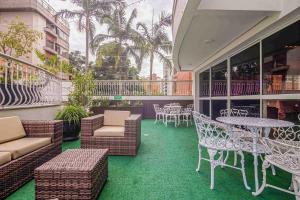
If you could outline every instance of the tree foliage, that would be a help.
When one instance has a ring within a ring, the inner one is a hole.
[[[56,55],[47,55],[37,50],[36,49],[36,54],[37,56],[43,64],[39,65],[40,67],[49,71],[54,74],[58,74],[60,72],[72,74],[75,71],[73,71],[71,66],[68,61],[64,60],[62,60]]]
[[[96,55],[96,63],[94,68],[95,72],[95,75],[97,79],[108,80],[113,80],[118,79],[123,80],[134,79],[138,79],[138,74],[139,72],[136,67],[131,66],[131,62],[129,58],[125,56],[119,58],[118,53],[126,50],[123,47],[120,51],[117,42],[110,42],[100,46]],[[119,62],[123,64],[118,67],[116,67],[116,62]]]
[[[11,21],[6,31],[0,32],[0,51],[11,56],[17,57],[24,56],[29,53],[32,52],[33,46],[33,44],[42,38],[42,33],[36,30],[34,30],[23,22],[19,21],[19,18],[14,19],[16,20]]]
[[[86,59],[85,63],[86,67],[88,67],[89,61],[89,46],[90,40],[94,37],[96,29],[96,21],[100,22],[103,16],[111,14],[110,13],[110,12],[114,5],[123,4],[124,4],[123,0],[106,1],[100,0],[71,0],[72,3],[78,7],[79,8],[75,10],[71,10],[65,9],[58,12],[57,15],[67,19],[73,19],[77,20],[77,24],[79,32],[80,31],[84,31],[85,29],[86,37]]]
[[[153,62],[155,57],[158,57],[160,60],[162,62],[171,68],[171,61],[165,56],[170,53],[171,53],[172,47],[171,42],[165,29],[171,25],[171,15],[162,12],[158,21],[150,28],[144,23],[138,23],[137,25],[137,29],[142,32],[144,40],[144,42],[141,47],[141,51],[140,56],[142,61],[144,57],[149,57],[150,59],[150,80],[152,80]]]

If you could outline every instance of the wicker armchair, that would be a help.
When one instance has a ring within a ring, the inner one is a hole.
[[[4,164],[0,165],[0,199],[3,199],[11,193],[15,191],[25,183],[33,179],[34,169],[57,155],[61,153],[62,136],[63,126],[62,121],[56,121],[21,121],[26,134],[24,138],[51,138],[51,143],[36,150],[19,157],[8,162]]]
[[[141,115],[129,115],[124,121],[123,129],[124,133],[110,134],[109,130],[103,134],[98,134],[99,130],[103,129],[110,126],[105,120],[106,114],[102,114],[82,119],[81,124],[81,148],[92,148],[97,149],[109,148],[109,155],[137,155],[138,149],[140,145],[141,141]],[[119,116],[117,113],[128,112],[126,111],[108,111],[110,112],[114,112]],[[122,128],[119,123],[115,128]]]

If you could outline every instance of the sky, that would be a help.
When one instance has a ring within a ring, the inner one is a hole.
[[[151,26],[152,21],[153,9],[154,11],[154,21],[157,21],[162,10],[167,13],[171,13],[172,11],[173,0],[143,0],[139,3],[135,3],[139,0],[127,0],[128,5],[132,3],[132,5],[128,7],[127,12],[128,16],[131,13],[132,9],[137,8],[138,12],[136,22],[140,21],[145,23]],[[76,22],[72,21],[69,21],[70,25],[70,36],[69,40],[70,46],[70,51],[80,50],[85,56],[85,32],[79,32],[76,26]],[[64,9],[76,9],[76,6],[72,5],[71,0],[47,0],[50,5],[57,11]],[[163,64],[158,60],[160,59],[155,59],[154,62],[153,72],[162,77],[163,73]],[[142,69],[140,75],[143,76],[149,76],[149,65],[150,61],[147,57],[143,62]],[[97,26],[97,32],[103,31],[103,27]],[[91,54],[90,56],[90,60],[95,60],[95,56]],[[171,40],[171,28],[169,28],[168,32]]]

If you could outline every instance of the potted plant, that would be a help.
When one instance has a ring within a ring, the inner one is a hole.
[[[62,110],[57,113],[56,118],[58,120],[63,120],[63,139],[64,141],[68,141],[77,140],[81,129],[80,127],[81,119],[88,116],[88,114],[85,109],[81,106],[71,105],[65,106]]]

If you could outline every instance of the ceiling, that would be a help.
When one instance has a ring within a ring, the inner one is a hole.
[[[214,7],[207,5],[208,0],[202,0],[203,5],[199,4],[191,13],[191,7],[183,16],[175,39],[175,43],[173,51],[173,59],[175,66],[177,65],[180,70],[192,70],[203,63],[210,57],[257,24],[275,12],[265,9],[251,10],[239,9],[238,4],[233,10],[223,10],[218,7],[218,9],[214,9]],[[210,1],[215,2],[215,0]]]

